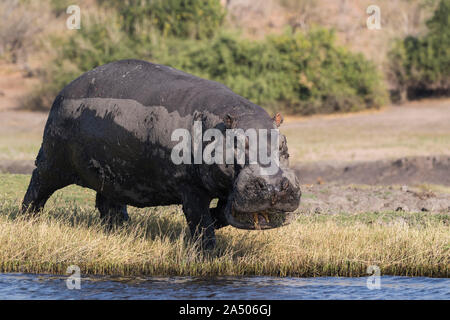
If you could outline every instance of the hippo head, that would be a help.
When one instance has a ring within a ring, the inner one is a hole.
[[[276,130],[282,121],[278,114],[272,120],[265,112],[266,117],[262,119],[255,119],[251,117],[240,117],[234,127],[245,130],[251,128],[257,129],[258,134],[257,145],[258,153],[261,148],[267,149],[267,155],[270,151],[270,146],[276,146],[278,163],[272,164],[269,171],[267,163],[261,163],[260,158],[252,163],[249,159],[249,152],[256,150],[250,146],[248,136],[246,137],[245,164],[234,164],[234,171],[233,188],[228,198],[225,213],[225,217],[229,224],[240,229],[260,230],[280,227],[291,222],[295,216],[294,213],[300,204],[301,192],[299,182],[294,172],[289,169],[288,153],[286,137]],[[269,129],[267,136],[261,136],[259,129]],[[275,137],[279,142],[273,144]],[[266,140],[266,145],[260,142]]]

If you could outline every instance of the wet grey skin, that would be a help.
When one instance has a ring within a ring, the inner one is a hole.
[[[180,142],[171,140],[171,134],[176,129],[183,128],[193,132],[194,121],[202,121],[203,132],[210,128],[220,129],[224,134],[228,128],[276,129],[274,121],[265,110],[233,92],[227,87],[219,83],[199,78],[170,67],[137,60],[123,60],[100,66],[82,75],[64,88],[54,100],[44,131],[43,141],[35,162],[36,166],[22,205],[22,212],[36,213],[41,210],[52,193],[66,186],[74,184],[97,191],[96,203],[102,222],[111,229],[129,219],[126,206],[145,207],[181,204],[193,239],[200,238],[203,249],[212,249],[215,245],[215,230],[228,225],[245,229],[266,229],[278,227],[288,223],[299,205],[301,193],[298,180],[293,172],[288,169],[288,151],[285,137],[280,135],[280,166],[278,172],[271,176],[259,176],[259,165],[174,164],[171,159],[172,148]],[[212,199],[218,199],[217,207],[209,209]]]

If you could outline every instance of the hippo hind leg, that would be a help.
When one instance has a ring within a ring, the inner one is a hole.
[[[30,213],[35,214],[44,208],[45,204],[52,194],[59,189],[63,188],[73,183],[73,176],[69,173],[69,169],[63,164],[59,165],[55,165],[55,162],[44,156],[42,148],[40,149],[36,162],[36,169],[33,171],[30,183],[22,203],[22,213]]]
[[[96,199],[96,206],[100,213],[100,217],[102,222],[109,231],[123,224],[124,222],[130,220],[127,211],[127,206],[122,204],[117,203],[105,197],[101,194],[97,192]]]

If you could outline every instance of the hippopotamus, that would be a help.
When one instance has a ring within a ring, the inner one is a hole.
[[[270,175],[261,174],[259,163],[224,164],[174,163],[171,157],[174,146],[180,141],[173,141],[172,136],[174,130],[182,128],[191,133],[194,129],[194,122],[201,123],[202,129],[215,128],[224,132],[233,129],[277,129],[280,122],[280,114],[273,118],[261,107],[240,96],[223,84],[198,77],[170,67],[139,60],[122,60],[99,66],[85,73],[66,86],[56,97],[52,105],[45,128],[41,147],[37,155],[30,183],[22,204],[22,211],[33,214],[41,210],[54,191],[72,184],[96,190],[96,207],[99,211],[101,220],[106,226],[114,227],[128,220],[127,205],[142,207],[181,205],[192,237],[206,249],[215,248],[215,230],[229,225],[248,230],[276,228],[291,222],[300,203],[301,193],[299,182],[293,171],[289,169],[289,155],[285,135],[280,135],[278,168],[275,173]],[[216,207],[211,207],[212,199],[217,201]]]

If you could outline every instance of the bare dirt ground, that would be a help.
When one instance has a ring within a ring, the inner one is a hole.
[[[375,213],[392,212],[419,212],[442,213],[450,213],[450,189],[443,189],[425,185],[412,187],[406,186],[380,186],[358,185],[345,185],[334,183],[314,185],[302,185],[302,202],[299,209],[302,213],[311,214],[363,213],[371,212]]]
[[[425,156],[407,157],[391,160],[363,161],[343,163],[330,161],[326,162],[311,163],[303,165],[297,164],[295,168],[303,183],[309,184],[314,183],[322,184],[326,182],[336,182],[342,184],[352,184],[385,185],[406,184],[408,185],[426,183],[450,186],[450,156]]]
[[[434,212],[450,212],[450,137],[450,99],[415,101],[401,106],[390,106],[378,111],[372,111],[352,114],[305,117],[288,117],[280,130],[287,136],[291,159],[291,166],[297,171],[303,185],[302,211],[313,213],[354,212],[377,212],[401,210],[411,212],[427,211]],[[23,111],[16,108],[32,82],[24,78],[19,72],[3,72],[0,81],[0,172],[9,173],[30,174],[34,167],[34,160],[41,144],[43,131],[47,117],[46,113]]]
[[[0,112],[8,110],[13,110],[17,109],[20,104],[21,99],[23,99],[28,91],[33,85],[37,83],[37,79],[32,77],[27,77],[25,71],[19,69],[16,65],[0,61]]]

